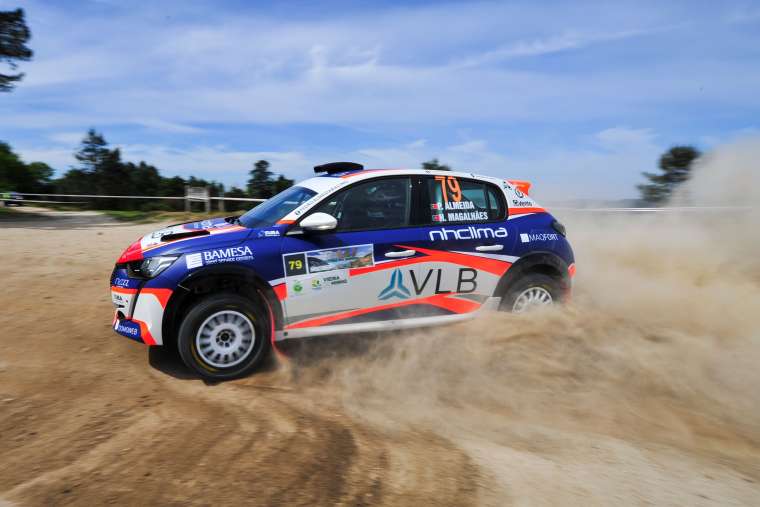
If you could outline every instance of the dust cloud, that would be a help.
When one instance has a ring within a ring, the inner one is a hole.
[[[522,316],[499,314],[457,326],[425,330],[372,342],[369,354],[326,358],[322,365],[350,413],[388,430],[429,432],[453,440],[490,474],[494,485],[485,504],[530,498],[532,503],[568,503],[573,498],[625,499],[663,504],[740,503],[760,501],[757,484],[760,479],[760,347],[760,221],[756,209],[745,208],[760,203],[760,142],[754,140],[720,148],[706,155],[698,165],[693,178],[674,196],[673,205],[729,208],[640,214],[568,214],[558,217],[566,223],[579,269],[570,306]]]

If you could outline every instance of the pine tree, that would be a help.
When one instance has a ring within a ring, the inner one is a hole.
[[[80,150],[75,154],[75,158],[82,163],[82,168],[85,172],[94,173],[99,165],[107,158],[109,153],[108,144],[102,135],[97,132],[93,129],[89,129],[87,134],[82,141]]]
[[[693,162],[701,156],[700,151],[691,146],[674,146],[664,153],[659,160],[658,166],[662,174],[646,172],[641,173],[651,182],[646,184],[637,185],[643,200],[652,204],[662,204],[671,196],[676,187],[688,180],[691,173]]]
[[[287,178],[280,174],[277,179],[272,183],[272,188],[273,196],[285,190],[290,187],[294,185],[294,180]]]
[[[5,62],[9,65],[12,70],[16,70],[18,61],[27,61],[32,58],[33,52],[26,45],[31,35],[30,31],[24,19],[24,12],[21,8],[14,11],[0,11],[0,63]],[[24,75],[23,73],[11,74],[4,74],[0,73],[0,92],[9,92],[13,90],[16,83],[22,79]]]
[[[254,165],[253,169],[249,172],[250,176],[247,185],[248,194],[253,198],[267,199],[273,195],[272,188],[272,173],[269,169],[270,165],[268,161],[264,160],[259,160]]]

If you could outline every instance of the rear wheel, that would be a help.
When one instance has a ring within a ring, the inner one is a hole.
[[[558,280],[547,275],[536,273],[530,273],[520,279],[510,287],[501,302],[500,310],[515,313],[522,313],[543,307],[547,307],[561,302],[562,294],[562,288]]]
[[[217,380],[225,380],[243,376],[255,370],[266,358],[270,350],[271,330],[268,314],[263,306],[236,294],[219,294],[204,299],[192,306],[185,316],[179,330],[178,339],[178,350],[184,363],[204,377]]]

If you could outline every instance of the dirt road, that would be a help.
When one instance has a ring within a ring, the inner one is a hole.
[[[579,261],[576,297],[571,307],[528,317],[502,315],[451,328],[370,339],[313,341],[258,376],[211,386],[191,376],[172,355],[154,353],[111,332],[108,278],[114,260],[126,245],[155,226],[123,226],[96,218],[69,223],[59,216],[39,220],[0,222],[0,496],[0,501],[21,505],[79,504],[190,505],[521,505],[760,505],[760,337],[756,316],[760,303],[760,271],[755,261],[726,255],[707,258],[692,255],[705,238],[702,226],[684,231],[669,223],[569,222]],[[715,265],[739,267],[719,273]]]

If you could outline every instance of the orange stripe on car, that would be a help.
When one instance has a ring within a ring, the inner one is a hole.
[[[390,309],[408,306],[428,304],[449,310],[455,313],[468,313],[473,311],[480,307],[480,304],[475,301],[449,298],[457,293],[447,293],[445,294],[439,294],[422,298],[404,301],[367,308],[358,309],[320,317],[309,319],[285,326],[285,329],[295,329],[320,326],[353,317],[385,310]]]
[[[499,276],[505,273],[511,265],[511,262],[459,253],[429,249],[413,246],[395,245],[399,248],[415,250],[426,255],[397,261],[393,261],[366,267],[349,269],[349,276],[357,276],[368,273],[381,270],[389,269],[401,266],[427,262],[442,262],[469,267],[490,273]]]
[[[111,286],[111,291],[113,292],[130,295],[135,294],[137,293],[138,289],[133,289],[116,286]]]
[[[273,289],[278,299],[278,300],[282,301],[287,298],[287,287],[285,283],[280,283],[282,284],[274,285]]]
[[[140,294],[151,294],[155,296],[158,300],[161,306],[165,309],[167,305],[169,299],[172,293],[172,289],[160,288],[143,288]]]
[[[516,208],[510,207],[508,211],[508,215],[511,216],[526,214],[533,213],[544,213],[547,211],[541,207],[534,207]]]

